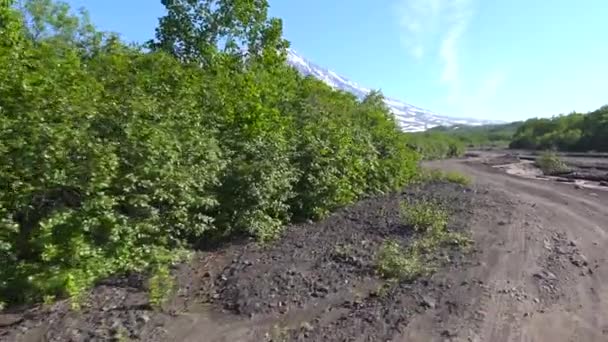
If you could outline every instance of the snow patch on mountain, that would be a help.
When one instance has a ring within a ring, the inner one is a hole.
[[[440,115],[429,110],[417,107],[396,99],[386,98],[385,102],[391,111],[395,116],[402,129],[409,132],[422,131],[438,126],[449,126],[459,124],[477,126],[481,125],[498,123],[497,121],[473,119],[469,118],[457,118]],[[295,50],[288,49],[287,63],[304,75],[308,76],[312,76],[322,81],[333,88],[351,93],[361,99],[365,97],[371,90],[351,81],[331,70],[319,66],[311,62],[299,55]]]

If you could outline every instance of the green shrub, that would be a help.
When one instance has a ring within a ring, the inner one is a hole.
[[[464,185],[466,186],[471,184],[471,179],[465,175],[455,171],[450,171],[445,173],[445,179],[449,182]]]
[[[155,269],[152,275],[148,281],[148,290],[149,302],[152,307],[158,309],[162,308],[162,306],[169,298],[172,295],[174,286],[174,280],[170,274],[169,270],[166,266],[162,265]]]
[[[449,182],[463,185],[467,186],[471,184],[471,179],[467,176],[458,172],[454,171],[449,171],[445,172],[441,170],[437,169],[425,168],[420,168],[415,178],[415,181],[420,183],[437,182]]]
[[[361,101],[350,95],[334,91],[319,81],[302,77],[284,63],[286,42],[281,37],[280,21],[267,18],[265,7],[245,6],[238,11],[212,6],[201,12],[189,11],[189,6],[208,6],[210,1],[175,3],[161,21],[156,41],[147,49],[122,43],[116,35],[97,32],[85,16],[72,16],[68,6],[42,0],[26,0],[23,8],[0,6],[0,243],[0,301],[11,303],[70,297],[77,303],[94,281],[112,274],[162,267],[187,257],[193,245],[212,238],[245,233],[265,242],[278,236],[292,217],[304,219],[323,216],[362,197],[395,190],[413,180],[419,155],[411,150],[378,92]],[[219,49],[225,31],[250,48],[246,57],[230,43]],[[195,13],[223,16],[217,32]],[[157,273],[150,281],[161,283],[164,276]],[[199,24],[200,35],[189,34]]]
[[[554,153],[546,152],[541,155],[541,156],[537,158],[535,163],[542,171],[546,175],[557,175],[570,172],[570,168]]]
[[[465,144],[454,137],[442,132],[422,132],[420,133],[408,133],[408,139],[407,144],[421,155],[422,159],[427,160],[445,159],[448,158],[459,157],[463,155],[465,151]]]
[[[377,256],[376,266],[380,274],[384,277],[405,280],[410,280],[416,277],[433,271],[435,266],[430,257],[442,246],[451,245],[462,247],[469,245],[472,241],[460,233],[447,231],[448,213],[436,201],[424,200],[414,204],[402,203],[402,215],[406,223],[410,225],[419,233],[407,248],[403,248],[397,241],[389,239],[383,243]]]
[[[404,249],[397,241],[391,240],[387,240],[382,245],[378,254],[376,263],[378,271],[383,277],[404,280],[411,280],[425,273],[427,270],[421,257],[416,250],[410,249]]]
[[[401,207],[401,214],[403,219],[417,231],[419,232],[432,234],[436,232],[440,232],[446,229],[448,221],[448,213],[437,202],[428,200],[424,200],[411,204],[406,202],[402,202]]]

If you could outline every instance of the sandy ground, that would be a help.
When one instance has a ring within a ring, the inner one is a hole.
[[[147,307],[143,280],[136,276],[107,281],[91,291],[83,310],[76,312],[68,310],[65,301],[52,306],[22,309],[0,314],[0,341],[92,341],[120,340],[165,341],[518,341],[608,341],[608,192],[508,173],[503,169],[472,159],[428,163],[430,167],[460,171],[474,179],[470,187],[446,184],[433,184],[389,196],[368,199],[338,212],[321,222],[290,226],[285,236],[271,246],[260,246],[248,241],[201,253],[189,264],[174,269],[179,285],[175,295],[161,312]],[[387,283],[374,273],[375,254],[383,240],[391,238],[406,244],[416,237],[399,217],[399,202],[431,196],[447,204],[453,213],[448,229],[469,233],[474,241],[472,251],[465,253],[449,249],[440,251],[436,257],[441,266],[434,274],[411,282]]]
[[[515,153],[511,151],[485,152],[480,151],[473,154],[475,156],[467,158],[467,163],[472,165],[481,164],[487,165],[499,169],[508,174],[530,179],[538,179],[553,182],[557,181],[569,183],[576,188],[581,188],[594,189],[598,191],[608,191],[608,187],[606,182],[601,183],[597,181],[592,181],[576,178],[577,174],[573,174],[566,177],[562,176],[546,176],[535,164],[534,160],[522,159],[518,157],[534,157],[531,155],[526,155],[521,152]],[[568,164],[574,171],[581,172],[598,176],[608,177],[608,158],[602,158],[580,157],[565,156],[560,158]]]
[[[490,166],[468,161],[444,161],[430,164],[438,168],[456,170],[473,177],[477,187],[488,188],[485,206],[477,207],[471,223],[474,239],[482,252],[478,265],[458,274],[445,274],[456,282],[483,282],[481,289],[463,287],[452,290],[447,296],[456,305],[442,305],[417,317],[408,326],[402,341],[444,341],[437,331],[451,331],[453,341],[608,341],[608,269],[606,265],[608,241],[608,193],[575,188],[570,185],[510,175]]]

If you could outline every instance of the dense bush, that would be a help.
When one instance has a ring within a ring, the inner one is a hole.
[[[571,171],[564,161],[561,160],[556,154],[552,153],[544,153],[536,159],[535,164],[542,170],[544,175],[558,175],[570,172]]]
[[[575,113],[557,116],[549,119],[531,119],[526,121],[516,132],[510,145],[511,148],[524,149],[528,149],[574,151],[599,151],[604,152],[608,151],[608,106],[605,106],[595,111],[587,114]]]
[[[117,272],[157,269],[181,257],[195,243],[232,234],[250,234],[262,240],[276,237],[291,218],[318,218],[363,196],[395,190],[412,180],[418,158],[382,102],[382,95],[373,92],[363,101],[333,90],[317,80],[302,77],[284,63],[286,43],[281,36],[281,21],[266,17],[267,1],[235,2],[164,0],[169,13],[161,19],[156,38],[145,47],[123,44],[115,35],[96,31],[84,15],[74,16],[66,5],[44,0],[27,0],[22,8],[0,4],[0,302],[38,301],[44,296],[77,296],[98,279]]]
[[[460,141],[467,147],[472,148],[501,147],[507,147],[516,131],[524,122],[511,122],[513,123],[499,124],[493,124],[477,126],[461,125],[456,125],[447,127],[443,126],[434,127],[428,131],[430,132],[442,132]]]
[[[465,146],[463,142],[448,134],[440,132],[422,132],[420,133],[409,133],[408,145],[420,154],[423,159],[428,160],[442,159],[462,156],[465,151]]]

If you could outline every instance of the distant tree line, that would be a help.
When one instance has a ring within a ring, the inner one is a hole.
[[[509,147],[517,149],[552,150],[569,151],[589,151],[608,152],[608,104],[597,110],[585,114],[576,112],[566,115],[562,115],[551,118],[536,118],[525,121],[517,130]]]

